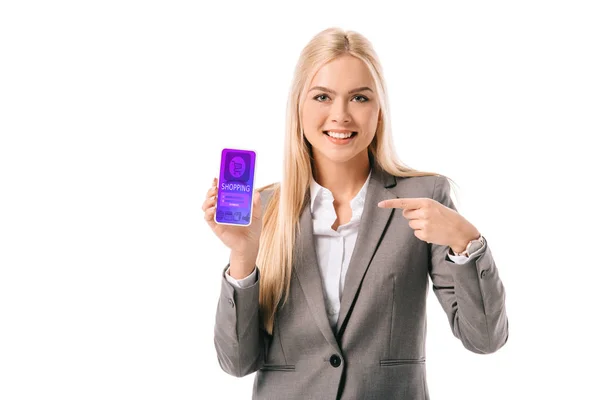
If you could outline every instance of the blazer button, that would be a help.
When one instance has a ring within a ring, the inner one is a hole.
[[[488,271],[487,269],[480,272],[482,273],[480,274],[481,278],[485,278],[487,275]]]
[[[228,302],[231,307],[234,307],[234,303],[232,299],[230,298],[229,297]]]
[[[339,356],[335,354],[330,357],[330,364],[334,367],[336,368],[340,366],[341,364],[341,360]]]

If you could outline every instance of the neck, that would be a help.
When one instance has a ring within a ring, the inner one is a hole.
[[[339,201],[348,201],[355,197],[365,183],[371,169],[369,160],[368,153],[364,152],[352,159],[342,163],[329,160],[322,157],[315,157],[313,169],[313,175],[316,182],[331,191],[334,198]]]

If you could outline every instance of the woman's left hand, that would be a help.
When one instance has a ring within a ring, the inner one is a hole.
[[[409,220],[409,225],[414,231],[415,236],[421,240],[430,243],[450,246],[456,255],[465,250],[467,245],[470,241],[479,237],[479,233],[475,226],[454,210],[445,206],[432,198],[400,198],[381,201],[378,206],[382,208],[403,208],[402,215]]]

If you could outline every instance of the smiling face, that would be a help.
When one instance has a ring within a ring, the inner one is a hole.
[[[326,64],[319,69],[310,83],[307,95],[302,106],[302,113],[301,118],[304,135],[312,147],[315,162],[327,164],[330,162],[341,163],[347,162],[363,155],[367,159],[368,146],[372,142],[377,128],[380,107],[375,92],[375,83],[366,65],[358,58],[348,55],[344,55]],[[332,134],[328,135],[323,132],[331,130],[353,132],[350,138],[345,139],[340,135]]]

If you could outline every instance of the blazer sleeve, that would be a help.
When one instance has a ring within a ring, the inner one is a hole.
[[[257,371],[264,363],[264,356],[269,336],[261,326],[259,306],[260,270],[255,265],[256,279],[255,283],[247,287],[241,287],[231,284],[225,275],[230,265],[229,262],[222,272],[220,296],[217,305],[214,332],[214,342],[219,364],[224,371],[233,376],[242,377]],[[260,191],[263,215],[273,191],[267,190]]]
[[[434,292],[447,316],[454,335],[463,343],[464,347],[473,352],[481,354],[493,353],[504,345],[508,338],[508,323],[505,304],[505,291],[490,249],[484,237],[485,244],[480,253],[472,257],[464,264],[454,264],[447,256],[449,247],[430,243],[431,256],[429,270]],[[434,183],[433,199],[450,208],[457,211],[455,206],[450,196],[450,186],[447,178],[439,175]]]
[[[264,337],[265,333],[260,327],[259,298],[260,270],[256,269],[257,275],[257,281],[251,286],[244,288],[233,285],[224,277],[229,266],[229,262],[223,272],[221,283],[221,291],[217,306],[216,318],[214,330],[214,342],[218,360],[222,369],[229,374],[238,377],[243,377],[256,371],[261,367],[264,356]]]

